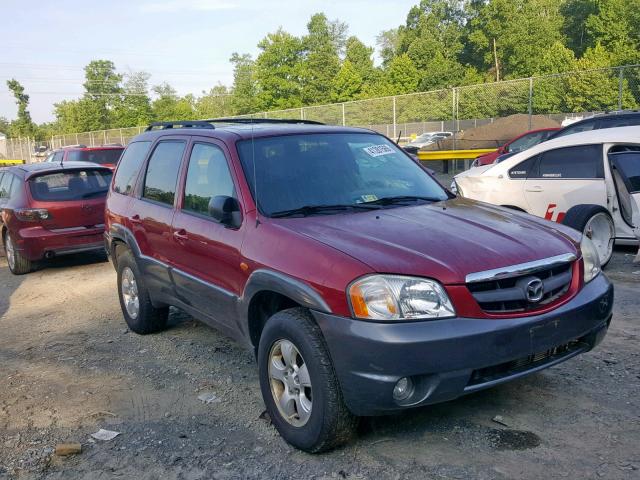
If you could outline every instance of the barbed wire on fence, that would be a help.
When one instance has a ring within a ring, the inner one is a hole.
[[[553,118],[586,112],[595,112],[638,108],[640,104],[640,65],[626,65],[617,67],[586,70],[448,88],[424,92],[349,101],[332,104],[308,106],[238,115],[231,118],[269,118],[314,120],[337,125],[367,127],[395,139],[401,135],[405,138],[428,131],[457,131],[475,127],[512,114],[545,115]],[[126,144],[143,130],[142,126],[56,135],[44,142],[48,148],[54,149],[73,144],[92,146],[114,143]],[[0,142],[0,156],[37,162],[34,150],[36,143],[33,139],[10,138]]]

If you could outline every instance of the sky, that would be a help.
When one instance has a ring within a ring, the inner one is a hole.
[[[0,54],[0,117],[14,119],[17,112],[15,101],[6,85],[6,80],[15,78],[22,83],[30,97],[30,110],[33,120],[38,123],[53,120],[53,103],[79,97],[83,91],[83,67],[93,59],[112,59],[120,73],[144,70],[151,74],[150,85],[168,82],[182,94],[191,93],[198,94],[219,83],[231,86],[233,74],[229,59],[233,52],[258,54],[257,43],[267,34],[281,27],[295,35],[305,34],[307,21],[313,13],[324,12],[330,20],[338,19],[349,24],[349,34],[357,36],[369,46],[375,46],[375,37],[383,30],[394,28],[403,23],[409,10],[419,0],[395,0],[383,2],[368,0],[158,0],[20,0],[0,0],[2,35]]]

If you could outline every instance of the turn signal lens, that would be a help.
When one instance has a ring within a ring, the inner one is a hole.
[[[19,209],[15,210],[15,214],[18,219],[22,221],[31,222],[37,222],[42,220],[46,220],[50,218],[50,213],[45,209]]]

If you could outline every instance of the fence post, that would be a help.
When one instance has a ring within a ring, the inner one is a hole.
[[[79,143],[79,138],[78,133],[75,133],[75,144],[78,145]]]
[[[623,94],[624,72],[624,68],[620,66],[619,77],[619,82],[618,103],[618,110],[622,110],[623,108]]]
[[[533,99],[533,79],[531,76],[529,79],[529,93],[528,110],[529,120],[528,125],[530,130],[532,129],[532,125],[533,105],[532,101]]]
[[[124,144],[123,129],[121,127],[119,131],[120,135],[120,141],[121,145],[125,145]]]
[[[397,133],[396,116],[396,98],[397,97],[393,96],[393,137],[394,141],[397,137]]]
[[[106,130],[103,130],[103,136],[104,140],[103,144],[107,144],[107,134]]]
[[[346,126],[345,106],[345,105],[344,101],[342,104],[342,125],[345,126]]]

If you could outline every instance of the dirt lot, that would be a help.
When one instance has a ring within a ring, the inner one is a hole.
[[[620,251],[607,271],[616,284],[615,318],[607,338],[597,350],[539,374],[442,405],[407,412],[391,417],[364,419],[356,442],[332,453],[311,457],[284,444],[264,415],[253,357],[228,339],[175,310],[170,330],[144,338],[128,331],[122,319],[115,289],[115,274],[111,265],[90,257],[52,262],[46,268],[21,278],[10,275],[3,257],[0,262],[0,478],[85,479],[128,478],[142,479],[312,478],[433,479],[574,478],[640,479],[640,319],[640,265],[631,265],[631,251]],[[61,442],[81,442],[82,453],[63,458],[51,452]],[[103,428],[121,433],[111,441],[94,441],[89,435]],[[208,393],[209,404],[197,399]]]

